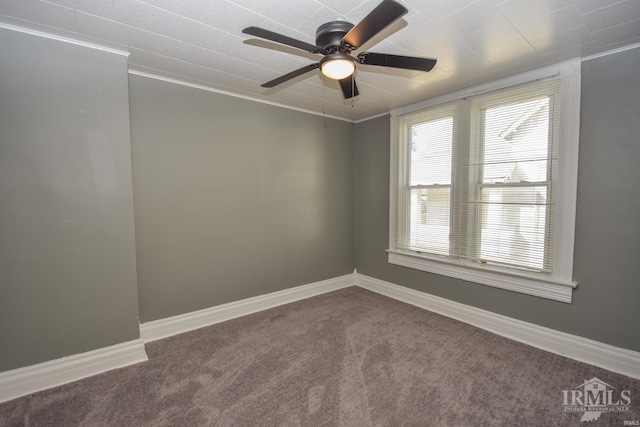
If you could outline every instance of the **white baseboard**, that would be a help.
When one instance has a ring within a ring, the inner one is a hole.
[[[640,379],[640,352],[620,348],[585,338],[565,333],[484,310],[418,291],[364,275],[355,273],[355,285],[412,305],[449,317],[531,346],[596,366],[634,378]]]
[[[115,345],[38,364],[0,373],[0,403],[38,391],[57,386],[111,370],[148,360],[143,343],[152,341],[274,307],[354,285],[354,273],[343,276],[296,287],[177,316],[146,323],[140,325],[141,339]]]
[[[156,340],[314,296],[355,285],[403,302],[452,318],[526,344],[634,378],[640,379],[640,352],[620,348],[585,338],[561,332],[414,290],[354,272],[343,276],[222,305],[160,320],[140,324],[141,339],[0,373],[0,403],[31,393],[60,385],[111,370],[148,360],[143,343]]]
[[[140,324],[141,339],[145,342],[149,342],[225,321],[285,304],[354,285],[354,273],[342,276],[263,295],[254,297],[184,314]]]
[[[148,360],[142,340],[135,340],[91,351],[4,372],[0,372],[0,403],[38,391],[68,383],[110,370],[123,367]]]

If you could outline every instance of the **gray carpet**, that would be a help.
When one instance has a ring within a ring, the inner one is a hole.
[[[0,426],[11,426],[425,426],[522,426],[617,425],[640,419],[640,381],[524,345],[465,324],[355,287],[351,287],[147,344],[148,361],[0,404]],[[631,412],[603,413],[596,421],[580,422],[583,413],[562,412],[563,390],[570,390],[595,377],[631,395]]]

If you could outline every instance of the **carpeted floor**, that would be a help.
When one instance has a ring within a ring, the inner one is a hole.
[[[0,426],[351,426],[518,426],[623,425],[640,420],[640,381],[527,346],[465,324],[358,288],[351,287],[147,344],[148,361],[0,404]],[[563,390],[572,390],[594,377],[614,387],[614,396],[628,389],[631,402],[628,412],[602,413],[596,421],[580,422],[585,412],[563,412]]]

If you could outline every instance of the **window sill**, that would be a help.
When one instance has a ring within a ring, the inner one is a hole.
[[[450,261],[437,259],[406,252],[388,250],[388,263],[428,272],[494,287],[544,298],[567,303],[571,303],[573,289],[578,285],[574,282],[558,280],[550,278],[535,277],[534,275],[521,274],[502,271],[490,267],[484,268],[458,264]]]

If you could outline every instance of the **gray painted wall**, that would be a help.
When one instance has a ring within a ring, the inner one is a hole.
[[[139,292],[141,321],[145,322],[351,273],[354,265],[353,244],[353,124],[197,89],[132,75],[130,81],[132,151]]]
[[[640,168],[636,165],[640,158],[640,82],[636,71],[640,68],[640,48],[583,62],[582,74],[581,128],[574,275],[579,284],[570,305],[387,264],[385,249],[388,245],[389,169],[389,117],[380,117],[357,125],[355,138],[356,164],[356,268],[360,273],[522,320],[640,352],[640,282],[638,270],[640,231]]]
[[[128,104],[127,63],[126,57],[12,31],[0,29],[0,217],[0,371],[16,368],[139,338],[138,320]]]
[[[570,305],[469,283],[388,264],[385,251],[388,244],[389,119],[385,116],[356,125],[141,77],[127,75],[126,57],[0,29],[0,358],[0,372],[135,339],[138,335],[138,309],[144,322],[350,273],[355,265],[361,273],[519,319],[631,349],[640,350],[640,290],[637,272],[640,206],[640,169],[634,164],[640,157],[640,84],[634,72],[640,68],[639,48],[583,63],[582,117],[575,271],[579,286]]]

